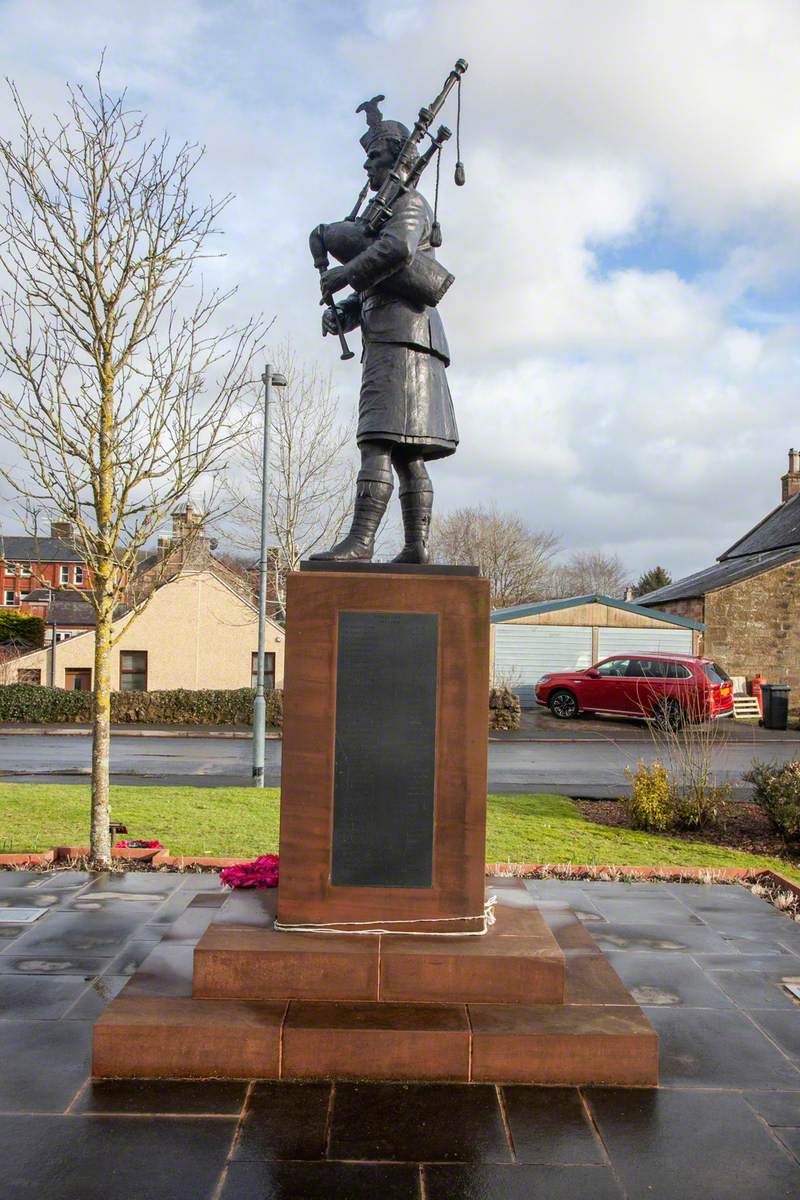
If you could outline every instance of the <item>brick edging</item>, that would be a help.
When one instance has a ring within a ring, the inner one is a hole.
[[[756,881],[767,880],[800,898],[800,885],[779,872],[769,868],[689,866],[681,867],[614,865],[616,864],[526,863],[497,862],[484,865],[487,877],[521,877],[546,878],[561,872],[561,877],[592,880],[621,874],[630,879],[654,879],[667,882],[704,881],[711,877],[719,879]],[[244,857],[172,855],[167,848],[155,849],[125,849],[113,848],[111,857],[118,862],[133,861],[150,864],[153,868],[174,868],[178,870],[197,867],[213,870],[240,864]],[[89,846],[56,846],[42,852],[0,853],[0,867],[19,867],[67,863],[89,858]]]

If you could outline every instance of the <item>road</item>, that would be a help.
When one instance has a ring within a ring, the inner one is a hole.
[[[493,792],[555,792],[575,796],[602,798],[618,796],[629,788],[626,767],[634,767],[640,758],[651,762],[656,753],[650,741],[604,740],[514,742],[491,741],[489,748],[489,790]],[[134,737],[116,734],[112,739],[111,762],[114,782],[146,784],[168,783],[206,786],[245,785],[250,782],[251,741],[196,737]],[[90,738],[81,736],[10,735],[0,738],[0,778],[28,781],[79,782],[90,770]],[[800,740],[780,743],[732,742],[718,749],[714,762],[720,780],[737,785],[756,753],[761,757],[783,761],[800,756]],[[273,740],[266,742],[265,784],[276,787],[280,780],[281,741]],[[736,788],[736,795],[747,795],[747,789]]]

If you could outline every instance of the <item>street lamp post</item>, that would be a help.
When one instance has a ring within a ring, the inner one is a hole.
[[[253,786],[263,788],[264,782],[266,703],[264,691],[266,623],[267,575],[267,545],[269,529],[268,490],[269,441],[270,412],[272,387],[285,387],[287,382],[284,376],[273,371],[271,364],[267,364],[261,379],[264,385],[264,420],[262,454],[261,523],[260,542],[258,630],[257,677],[253,714],[253,764],[252,768]]]

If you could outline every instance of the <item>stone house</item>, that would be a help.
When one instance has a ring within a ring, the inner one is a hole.
[[[781,503],[720,556],[713,565],[637,599],[638,605],[687,617],[705,624],[699,652],[718,661],[732,675],[745,676],[748,680],[760,672],[770,682],[789,684],[795,691],[792,708],[800,704],[800,451],[789,450],[789,466],[781,481]]]

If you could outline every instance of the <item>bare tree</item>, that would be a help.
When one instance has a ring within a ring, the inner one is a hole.
[[[270,559],[275,571],[269,585],[281,610],[285,604],[285,582],[287,573],[297,570],[301,559],[338,541],[351,510],[355,480],[353,428],[341,422],[330,376],[322,374],[317,364],[302,363],[288,341],[275,352],[273,366],[287,378],[287,387],[273,389],[270,421],[269,512],[273,549]],[[260,418],[255,416],[233,462],[239,482],[228,484],[236,502],[235,514],[238,524],[233,537],[238,546],[258,555],[261,517],[263,409]]]
[[[627,587],[628,575],[621,558],[614,554],[605,554],[601,552],[576,552],[563,564],[558,564],[554,567],[550,584],[550,596],[555,597],[562,597],[598,594],[614,597],[622,597]]]
[[[0,138],[0,353],[12,390],[0,390],[0,432],[20,451],[24,465],[4,475],[30,506],[40,506],[72,523],[77,544],[93,576],[90,601],[96,611],[92,769],[91,856],[98,866],[110,861],[109,812],[110,675],[113,613],[136,566],[138,553],[177,502],[216,475],[243,422],[233,419],[235,407],[253,390],[252,358],[264,335],[261,320],[224,327],[222,309],[231,292],[206,291],[194,273],[228,197],[197,206],[190,196],[190,178],[203,150],[188,144],[173,149],[168,138],[146,135],[143,116],[128,107],[125,95],[109,96],[98,73],[96,90],[69,88],[66,111],[50,131],[37,127],[12,84],[19,129],[15,140]]]
[[[549,530],[530,530],[520,518],[499,512],[496,508],[464,507],[434,519],[431,538],[434,561],[459,565],[477,565],[490,582],[492,607],[503,607],[536,600],[543,596],[549,574],[551,560],[558,547],[559,537]]]

